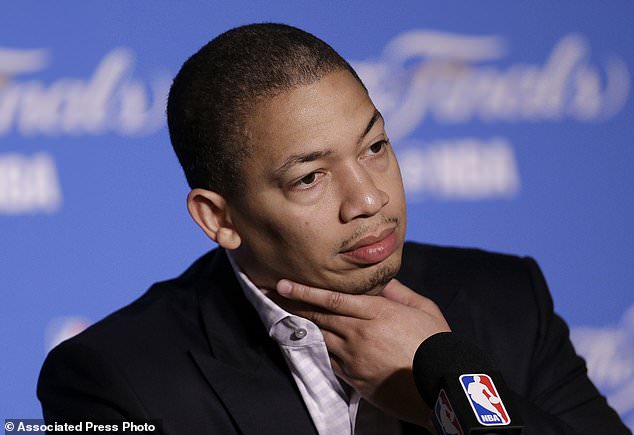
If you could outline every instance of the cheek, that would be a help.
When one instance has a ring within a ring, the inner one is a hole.
[[[284,247],[286,252],[292,251],[296,255],[303,258],[323,256],[332,252],[345,235],[337,234],[339,222],[338,200],[335,189],[328,189],[318,203],[310,206],[294,203],[279,193],[263,194],[250,198],[249,204],[243,204],[244,213],[241,214],[243,226],[248,230],[243,233],[245,241],[259,251],[266,250],[269,254],[277,248]]]
[[[399,200],[404,202],[404,188],[401,174],[399,166],[396,164],[391,170],[389,180],[390,178],[389,188],[393,196]]]
[[[257,232],[262,232],[266,234],[266,238],[275,245],[282,245],[296,252],[302,250],[306,251],[319,240],[324,236],[324,227],[318,219],[314,219],[314,213],[298,214],[289,213],[282,215],[270,215],[258,226],[253,229]]]
[[[336,222],[327,218],[326,210],[323,207],[318,210],[310,210],[300,216],[296,216],[294,220],[295,224],[283,229],[286,233],[289,242],[293,244],[294,250],[298,251],[299,255],[307,257],[317,253],[323,255],[326,251],[331,252],[333,243],[332,239],[336,229]]]

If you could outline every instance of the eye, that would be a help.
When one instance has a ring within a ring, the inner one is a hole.
[[[313,172],[299,180],[299,184],[308,185],[313,184],[316,179],[316,174],[317,173]]]
[[[379,154],[384,151],[388,144],[387,140],[383,140],[376,142],[369,147],[370,154],[374,154],[375,155]]]
[[[319,179],[322,174],[318,172],[311,172],[311,173],[292,183],[292,188],[300,190],[304,190],[310,188],[317,183]]]

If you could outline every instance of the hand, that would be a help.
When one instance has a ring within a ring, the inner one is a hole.
[[[307,318],[319,326],[323,334],[335,373],[354,388],[367,400],[384,411],[398,418],[424,426],[429,426],[430,411],[421,398],[415,386],[412,374],[412,364],[414,355],[421,342],[439,332],[449,332],[450,328],[440,311],[433,301],[415,293],[393,278],[379,295],[353,295],[310,287],[287,280],[281,280],[277,285],[277,292],[292,303],[276,300],[294,314]]]

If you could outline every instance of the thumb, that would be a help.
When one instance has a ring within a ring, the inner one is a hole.
[[[384,288],[381,293],[382,296],[388,299],[401,304],[416,308],[423,309],[428,303],[426,298],[416,293],[396,279],[392,279]]]

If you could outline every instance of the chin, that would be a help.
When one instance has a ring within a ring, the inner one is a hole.
[[[356,276],[347,283],[343,283],[338,290],[343,293],[356,294],[362,294],[375,295],[380,293],[390,280],[394,278],[400,270],[401,262],[400,252],[395,258],[390,258],[378,264],[358,270],[360,276]]]

